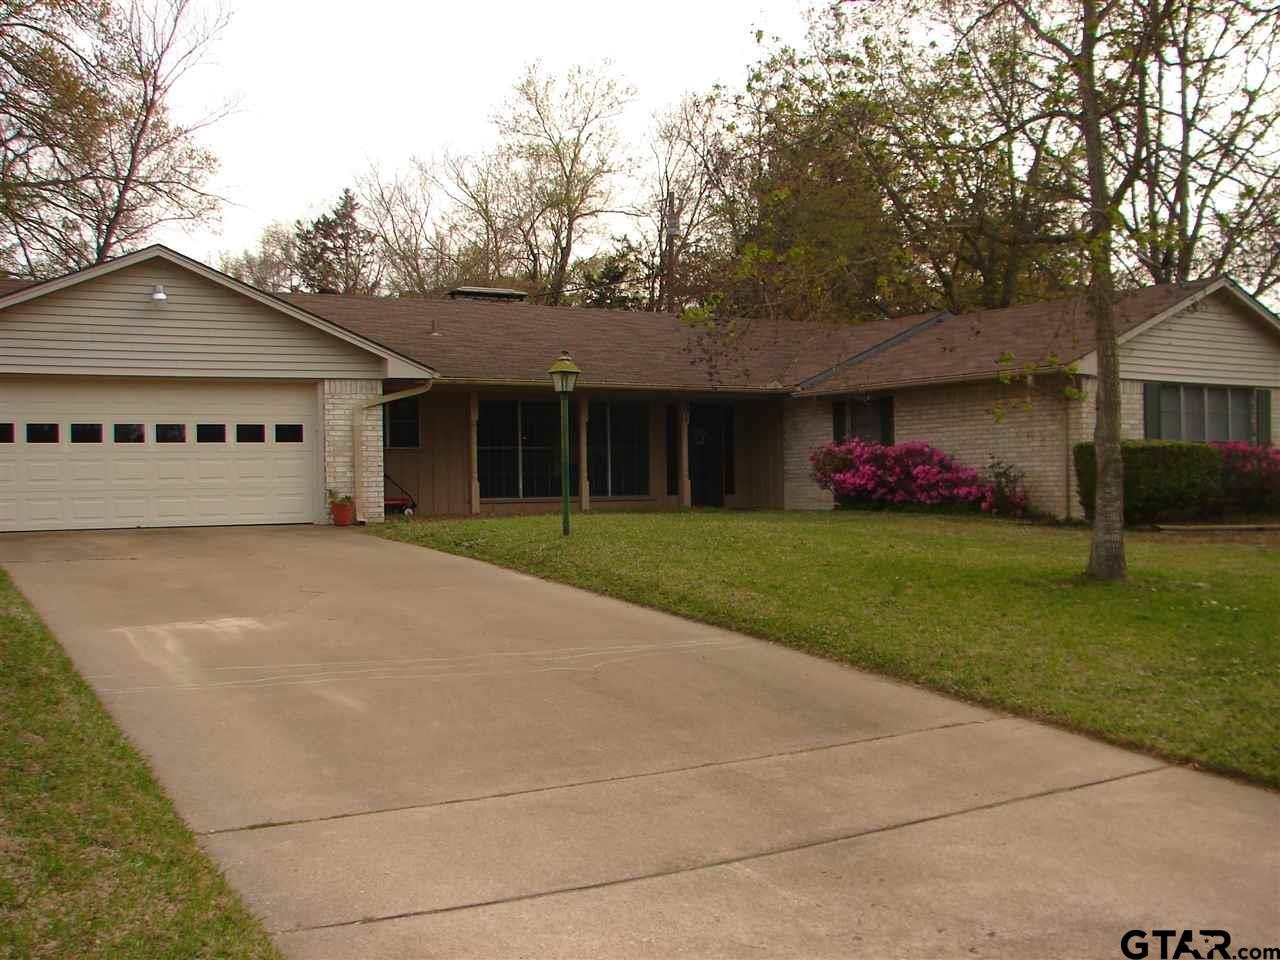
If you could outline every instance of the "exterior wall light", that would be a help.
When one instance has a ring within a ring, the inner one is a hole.
[[[168,300],[164,287],[160,284],[155,284],[153,290],[150,295],[150,300],[158,302],[162,302]]]

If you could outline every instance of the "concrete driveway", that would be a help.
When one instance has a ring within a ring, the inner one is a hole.
[[[290,957],[733,956],[1120,957],[1120,937],[1131,928],[1225,928],[1236,946],[1280,945],[1280,796],[1180,768],[743,637],[473,562],[341,530],[265,528],[0,536],[0,561],[39,610],[132,741],[147,755],[178,808]]]

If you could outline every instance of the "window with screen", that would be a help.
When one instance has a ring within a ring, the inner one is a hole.
[[[479,406],[479,419],[477,425],[477,466],[481,498],[548,498],[561,496],[560,410],[558,401],[482,401]],[[570,405],[570,492],[575,496],[578,491],[578,451],[576,406]]]
[[[649,413],[647,404],[630,402],[595,402],[590,405],[588,427],[588,473],[591,495],[598,497],[647,496],[649,492]]]
[[[386,439],[386,446],[390,448],[418,448],[420,443],[419,396],[412,396],[393,401],[384,406],[385,414],[384,434]]]
[[[893,396],[857,397],[834,401],[832,405],[833,419],[833,438],[837,443],[854,436],[868,442],[890,445],[894,443]]]
[[[1225,387],[1189,384],[1147,383],[1144,387],[1144,434],[1147,439],[1223,442],[1230,441],[1255,442],[1259,436],[1265,444],[1270,436],[1270,396],[1268,391],[1244,387]]]

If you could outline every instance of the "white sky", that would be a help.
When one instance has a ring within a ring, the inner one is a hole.
[[[215,265],[220,253],[252,247],[266,224],[317,215],[374,160],[389,170],[406,164],[410,156],[430,157],[448,149],[467,153],[487,148],[494,138],[489,121],[525,64],[537,58],[557,74],[572,64],[612,60],[614,70],[638,92],[622,124],[624,135],[641,144],[652,114],[673,104],[687,91],[704,91],[717,81],[738,84],[760,52],[755,29],[798,43],[804,33],[805,0],[652,0],[647,4],[613,4],[581,0],[410,2],[391,0],[225,0],[233,19],[203,66],[186,78],[173,105],[181,118],[230,99],[239,100],[238,110],[202,136],[222,162],[212,189],[229,199],[220,222],[190,232],[177,228],[161,231],[153,238]],[[210,10],[218,0],[196,0]]]

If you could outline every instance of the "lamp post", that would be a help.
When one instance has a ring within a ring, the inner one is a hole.
[[[567,351],[563,351],[548,370],[555,390],[560,396],[560,421],[561,455],[562,519],[563,535],[567,537],[570,533],[570,470],[569,397],[581,372]]]

